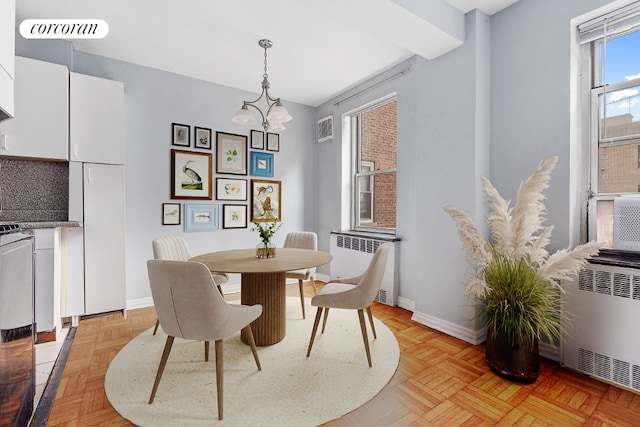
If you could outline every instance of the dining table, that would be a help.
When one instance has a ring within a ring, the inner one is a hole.
[[[239,273],[241,277],[241,304],[246,305],[260,304],[263,308],[262,315],[252,322],[251,326],[256,346],[262,346],[272,345],[284,340],[286,333],[286,272],[319,266],[329,263],[333,257],[328,253],[322,251],[293,248],[277,248],[275,258],[256,258],[256,248],[218,251],[202,254],[189,259],[204,264],[212,271],[231,273]],[[248,338],[243,333],[242,341],[248,344]]]

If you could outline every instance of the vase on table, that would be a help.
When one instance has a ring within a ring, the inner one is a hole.
[[[259,243],[256,247],[256,258],[265,259],[270,258],[274,258],[276,255],[276,245],[269,241],[265,243],[264,241]]]

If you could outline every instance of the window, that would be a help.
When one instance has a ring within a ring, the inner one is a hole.
[[[589,168],[589,240],[605,241],[609,247],[613,246],[614,197],[624,194],[638,193],[640,188],[640,53],[640,6],[636,3],[620,10],[580,25],[578,29],[582,52],[581,76],[588,76],[588,93],[582,101],[584,122],[589,124],[589,129],[584,128],[585,141],[589,148],[590,157]]]
[[[353,160],[352,185],[353,189],[352,204],[352,228],[356,230],[395,233],[396,221],[396,158],[397,136],[397,105],[395,95],[376,102],[349,114]]]

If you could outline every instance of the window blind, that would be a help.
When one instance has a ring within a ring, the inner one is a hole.
[[[588,43],[601,38],[608,37],[608,38],[625,33],[640,26],[640,1],[636,1],[622,8],[588,21],[578,26],[578,37],[581,44]]]

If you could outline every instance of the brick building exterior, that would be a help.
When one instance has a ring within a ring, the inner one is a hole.
[[[608,143],[601,144],[599,150],[599,193],[617,193],[640,192],[640,142],[637,138],[622,142]],[[634,121],[631,113],[607,118],[606,123],[607,138],[636,135],[640,135],[640,121]]]

